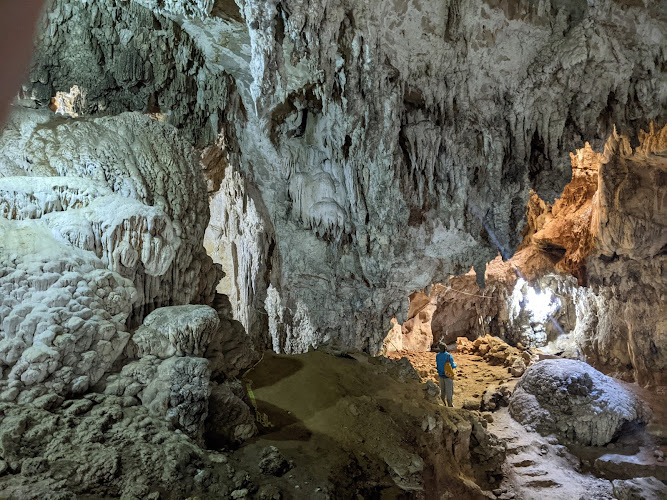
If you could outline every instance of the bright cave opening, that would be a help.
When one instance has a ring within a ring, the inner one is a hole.
[[[664,481],[663,460],[665,396],[661,391],[650,392],[631,382],[644,383],[654,375],[643,371],[647,354],[640,354],[644,342],[631,334],[633,321],[626,311],[643,307],[636,294],[653,294],[651,277],[633,276],[629,294],[623,296],[623,280],[609,273],[619,272],[620,267],[605,267],[619,259],[613,245],[628,244],[629,221],[620,215],[622,202],[636,204],[624,190],[642,183],[633,178],[610,199],[615,173],[606,155],[597,153],[588,145],[572,154],[572,180],[553,203],[547,203],[532,191],[527,208],[527,221],[523,241],[513,256],[505,262],[500,255],[485,266],[484,287],[479,287],[475,269],[410,294],[407,320],[401,324],[393,317],[382,351],[389,359],[409,361],[421,378],[444,400],[442,378],[436,368],[436,357],[444,344],[456,363],[453,405],[480,412],[497,434],[521,442],[523,438],[510,430],[520,420],[530,430],[530,418],[519,402],[533,377],[528,369],[550,363],[553,370],[569,367],[560,375],[574,383],[561,396],[569,401],[590,394],[605,399],[596,384],[609,383],[615,393],[604,405],[623,405],[625,390],[657,409],[652,417],[640,417],[649,425],[627,424],[608,437],[605,447],[589,446],[599,438],[591,437],[587,445],[568,443],[568,451],[561,454],[580,463],[581,470],[598,478],[621,480],[633,474],[658,474]],[[551,468],[542,475],[557,477],[563,464],[548,457],[543,443],[537,454],[516,463],[522,466]],[[552,372],[545,380],[545,393],[523,403],[530,406],[564,389],[554,381],[559,375]],[[567,434],[575,441],[587,432],[581,429]],[[633,239],[631,252],[641,254],[639,240]],[[544,480],[545,488],[559,484],[554,478]],[[591,374],[566,372],[578,366]],[[501,408],[508,406],[512,421]],[[633,160],[641,165],[645,160],[634,156]],[[654,338],[655,332],[646,330],[647,337]],[[612,376],[606,378],[590,366]],[[622,174],[629,175],[626,165]]]
[[[498,499],[662,500],[667,498],[667,286],[667,144],[665,71],[667,19],[659,2],[633,0],[538,2],[381,2],[194,0],[140,0],[117,2],[40,0],[4,3],[0,24],[0,323],[0,499],[129,498],[140,500]],[[455,370],[441,370],[443,357],[453,362]]]

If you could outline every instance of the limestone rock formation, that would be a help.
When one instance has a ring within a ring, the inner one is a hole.
[[[653,477],[639,478],[627,480],[613,480],[613,489],[614,497],[619,500],[660,500],[667,497],[667,486],[661,481]]]
[[[438,299],[444,287],[437,283],[428,294],[421,292],[415,292],[409,296],[410,304],[406,321],[400,326],[394,317],[392,321],[392,328],[383,343],[383,349],[387,351],[398,351],[404,349],[412,351],[427,351],[439,343],[434,340],[432,329],[432,318],[437,306]]]
[[[649,411],[636,397],[611,379],[585,363],[574,360],[545,360],[530,366],[517,385],[510,399],[510,412],[514,419],[528,427],[545,435],[554,433],[564,440],[583,445],[601,446],[610,442],[626,424],[639,424],[647,422]]]
[[[487,264],[484,275],[485,281],[484,289],[479,287],[476,271],[472,270],[463,275],[450,277],[439,292],[436,299],[436,307],[432,317],[431,328],[435,342],[442,341],[449,343],[455,342],[460,337],[467,337],[471,340],[487,334],[507,338],[510,317],[509,298],[517,278],[511,268],[498,256]]]
[[[204,357],[213,336],[217,332],[220,322],[216,311],[209,306],[185,305],[179,306],[159,308],[146,317],[141,327],[136,330],[132,337],[132,341],[136,348],[136,357],[151,355],[164,359],[174,356],[187,356]]]
[[[118,359],[130,337],[125,328],[140,324],[145,314],[164,304],[210,301],[218,274],[201,243],[207,220],[207,205],[201,175],[192,150],[173,129],[139,114],[124,114],[116,117],[61,119],[38,112],[18,109],[0,139],[0,189],[3,195],[0,223],[0,253],[3,299],[0,307],[2,367],[5,375],[0,383],[3,400],[28,402],[50,391],[60,395],[81,394],[96,384]]]
[[[205,488],[209,494],[224,497],[228,494],[226,462],[227,458],[222,454],[204,451],[182,433],[178,433],[163,419],[153,415],[133,397],[121,397],[90,394],[83,398],[68,400],[61,409],[49,410],[13,403],[2,403],[0,421],[0,454],[7,467],[7,472],[0,482],[0,496],[20,500],[34,498],[57,499],[72,498],[76,495],[95,495],[105,497],[159,498],[160,491],[168,490],[175,498],[185,498]]]
[[[528,221],[522,246],[512,258],[504,262],[498,258],[488,264],[485,272],[486,286],[483,290],[476,284],[474,271],[449,279],[446,286],[436,285],[435,309],[430,324],[419,328],[432,331],[434,339],[451,342],[456,334],[473,338],[490,332],[514,345],[540,348],[547,352],[586,361],[625,380],[635,380],[644,385],[662,385],[665,377],[664,300],[665,280],[661,272],[665,257],[662,250],[667,242],[664,208],[661,201],[665,197],[663,156],[667,148],[667,126],[659,130],[652,126],[645,132],[640,132],[637,147],[631,147],[629,138],[614,133],[607,142],[604,153],[596,153],[588,144],[572,155],[572,179],[554,204],[546,203],[533,192],[527,213]],[[397,330],[388,336],[397,345]]]
[[[289,470],[290,466],[288,462],[284,458],[276,447],[270,446],[265,449],[262,454],[262,459],[258,465],[263,473],[278,476],[282,475]]]
[[[47,228],[31,220],[16,222],[0,218],[0,254],[2,302],[0,306],[0,359],[3,375],[0,385],[0,398],[5,401],[29,402],[47,393],[62,395],[84,393],[108,371],[122,351],[130,336],[125,330],[126,319],[130,316],[137,294],[132,282],[107,268],[94,254],[64,244],[56,240]]]
[[[247,397],[243,386],[239,381],[229,380],[223,383],[212,383],[209,401],[209,410],[204,429],[204,438],[208,445],[214,448],[219,448],[231,445],[239,445],[257,434],[258,430],[255,421],[255,415],[246,402]]]
[[[482,399],[479,410],[484,411],[494,411],[500,409],[500,407],[504,407],[508,406],[511,393],[511,389],[505,385],[499,386],[491,386],[486,389],[482,395]]]
[[[140,360],[126,364],[119,374],[110,375],[105,394],[129,397],[136,396],[141,402],[154,415],[167,418],[173,422],[174,426],[181,429],[190,436],[198,439],[202,437],[204,423],[208,413],[208,400],[211,390],[209,386],[210,372],[206,359],[193,357],[172,357],[166,360],[161,360],[152,356],[146,356]]]
[[[213,498],[276,497],[276,487],[254,484],[267,474],[233,469],[225,456],[200,445],[235,446],[259,432],[239,377],[256,359],[251,347],[285,353],[307,352],[312,346],[379,353],[392,317],[401,323],[410,315],[414,344],[426,349],[435,339],[429,322],[434,304],[409,310],[407,295],[475,268],[463,285],[483,284],[485,264],[498,255],[507,259],[520,243],[528,193],[535,191],[532,240],[556,260],[565,257],[570,271],[586,268],[590,291],[575,291],[578,317],[573,337],[587,356],[611,367],[631,364],[640,382],[660,382],[664,378],[663,317],[656,323],[645,313],[662,300],[664,166],[657,157],[665,148],[665,20],[658,2],[441,1],[410,2],[303,0],[130,0],[125,2],[48,0],[32,67],[0,142],[0,497],[69,499],[76,495],[154,499],[160,496]],[[320,451],[333,443],[324,431],[337,426],[335,448],[342,464],[333,496],[392,488],[395,493],[450,488],[461,497],[488,498],[479,485],[498,480],[504,448],[484,430],[485,421],[467,411],[451,412],[429,402],[410,364],[364,357],[325,359],[323,353],[310,353],[309,379],[299,369],[281,382],[324,380],[329,393],[315,391],[285,414],[277,404],[289,398],[275,392],[271,410],[292,424],[295,413],[316,432]],[[596,444],[612,438],[622,421],[642,420],[642,411],[630,397],[593,392],[609,383],[596,372],[586,372],[573,382],[565,377],[557,389],[579,391],[575,403],[594,402],[595,420],[578,406],[565,408],[582,418],[556,430],[567,437]],[[590,184],[572,209],[581,245],[562,251],[562,238],[548,231],[549,202],[570,178],[569,153],[588,141],[598,150],[611,135],[604,154],[584,158],[599,162],[596,212],[587,231]],[[505,267],[503,280],[470,308],[459,308],[453,332],[476,322],[481,330],[535,345],[549,341],[548,329],[535,314],[506,308],[494,324],[489,313],[519,281]],[[550,397],[563,408],[561,392],[544,390],[544,377],[530,367],[514,397],[516,414],[540,428],[550,428]],[[531,359],[504,344],[488,340],[486,355],[519,375]],[[283,480],[284,461],[269,449],[265,468],[271,484]],[[363,423],[367,441],[339,423],[350,415]],[[620,133],[632,137],[654,120],[658,124],[634,147]],[[202,245],[206,233],[206,247],[228,270],[227,282]],[[636,190],[652,201],[645,214],[632,195]],[[395,401],[396,391],[419,400],[412,406]],[[516,294],[522,304],[530,292],[522,284]],[[467,291],[444,284],[444,296]],[[268,403],[276,375],[264,386]],[[355,391],[374,380],[373,393]],[[484,405],[498,404],[491,390]],[[216,288],[232,297],[225,303]],[[597,324],[587,311],[600,312]]]
[[[2,215],[11,220],[29,220],[46,226],[54,238],[67,245],[91,252],[111,270],[133,281],[138,294],[131,319],[132,326],[140,324],[146,314],[160,306],[211,300],[218,275],[201,243],[208,220],[207,200],[195,152],[173,128],[137,113],[101,118],[60,119],[41,112],[18,109],[0,139],[0,170],[6,202]]]
[[[281,260],[276,276],[261,275],[269,266],[266,248],[259,260],[240,259],[233,274],[241,301],[238,319],[268,317],[267,325],[282,352],[302,351],[322,342],[378,352],[392,317],[404,322],[408,307],[406,295],[474,267],[481,282],[483,265],[501,252],[507,258],[518,245],[530,188],[548,200],[560,193],[569,176],[569,153],[588,141],[598,149],[617,125],[619,131],[633,134],[652,119],[664,119],[666,87],[661,76],[665,26],[655,1],[635,5],[609,0],[594,3],[520,2],[511,6],[496,2],[451,0],[406,5],[310,0],[215,2],[182,2],[76,3],[54,0],[45,19],[32,72],[21,96],[43,106],[57,93],[78,85],[85,97],[78,112],[90,114],[127,110],[160,113],[200,147],[223,143],[230,163],[258,193],[270,223],[261,228],[275,244],[270,260]],[[263,235],[248,235],[245,230],[230,233],[230,237],[262,242]],[[272,328],[273,318],[288,325],[286,329]],[[242,281],[260,285],[247,294]]]
[[[568,282],[569,278],[553,274],[548,283],[538,279],[559,297],[564,308],[557,321],[563,333],[568,334],[568,342],[590,362],[605,370],[646,385],[664,385],[667,354],[663,326],[667,320],[663,306],[665,283],[661,270],[665,262],[663,249],[667,242],[667,228],[663,203],[666,192],[664,177],[664,153],[667,149],[667,126],[657,130],[652,124],[647,131],[640,131],[636,148],[630,145],[630,138],[614,133],[608,140],[602,153],[595,153],[588,145],[572,156],[572,180],[556,204],[540,206],[537,199],[529,208],[529,227],[524,248],[512,259],[524,272],[538,275],[551,267],[544,260],[538,262],[535,256],[540,254],[553,255],[551,268],[576,275],[581,286]]]
[[[533,362],[533,357],[528,351],[510,346],[500,338],[487,335],[486,336],[477,338],[474,342],[462,337],[457,340],[457,351],[470,354],[477,354],[491,363],[507,366],[514,376],[521,376],[524,372],[527,366]]]
[[[278,279],[280,272],[280,262],[275,252],[275,237],[269,216],[258,192],[234,166],[229,164],[220,147],[214,146],[204,152],[202,163],[209,184],[211,219],[204,235],[204,245],[208,253],[225,271],[225,277],[218,283],[217,292],[228,296],[234,319],[238,320],[259,350],[273,346],[277,341],[275,330],[268,332],[268,317],[264,310],[269,284]]]
[[[109,375],[105,381],[105,394],[121,397],[136,397],[154,415],[167,418],[178,428],[195,439],[201,439],[204,431],[204,423],[208,413],[208,400],[210,393],[210,370],[208,360],[203,357],[207,349],[212,336],[217,333],[219,321],[216,311],[207,306],[176,306],[158,309],[149,315],[142,326],[135,331],[126,351],[138,359],[125,363],[119,373]]]

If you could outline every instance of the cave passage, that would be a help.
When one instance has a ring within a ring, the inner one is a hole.
[[[667,249],[667,20],[664,1],[334,0],[16,0],[3,3],[0,35],[0,499],[267,500],[452,499],[473,500],[664,500],[667,496],[667,310],[665,306]],[[434,351],[446,343],[457,364],[452,407],[443,404]]]

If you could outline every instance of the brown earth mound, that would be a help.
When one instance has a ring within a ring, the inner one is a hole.
[[[259,364],[246,374],[244,381],[251,386],[260,421],[261,435],[234,454],[240,463],[260,463],[269,446],[276,446],[292,466],[290,471],[274,479],[275,486],[290,498],[398,498],[434,498],[448,491],[456,498],[484,498],[483,492],[474,482],[487,486],[496,479],[503,456],[503,449],[489,439],[484,422],[478,414],[459,409],[448,409],[443,407],[433,384],[423,384],[409,363],[357,354],[341,357],[315,352],[294,356],[283,356],[267,352]]]

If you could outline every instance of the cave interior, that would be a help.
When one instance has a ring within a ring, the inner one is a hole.
[[[0,24],[0,270],[0,498],[22,500],[340,499],[667,500],[667,277],[667,4],[658,0],[444,0],[436,2],[366,0],[35,0],[8,3]],[[441,370],[445,359],[455,363],[453,380]]]

